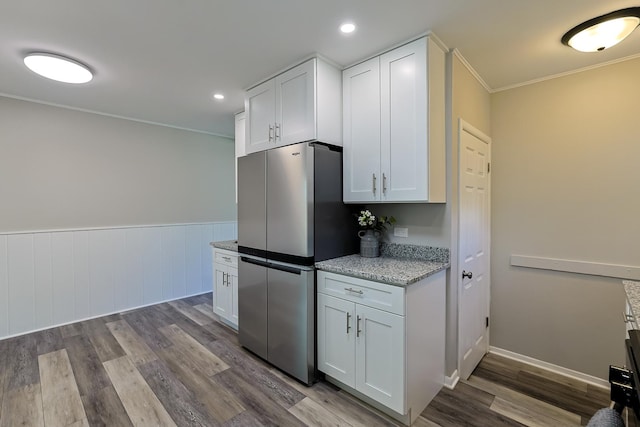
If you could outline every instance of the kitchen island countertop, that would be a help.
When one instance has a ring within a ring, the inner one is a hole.
[[[316,269],[341,274],[403,287],[417,282],[450,267],[448,250],[440,248],[424,247],[412,245],[398,245],[391,244],[382,246],[380,257],[372,258],[362,257],[358,254],[345,256],[315,263]]]
[[[237,240],[226,240],[228,241],[223,241],[211,242],[210,245],[215,248],[222,249],[235,252],[238,252],[238,245]]]

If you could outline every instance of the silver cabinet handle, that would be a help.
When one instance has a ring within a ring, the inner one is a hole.
[[[226,286],[226,273],[223,272],[223,286]]]
[[[348,311],[347,313],[346,326],[346,333],[348,334],[351,328],[350,323],[350,319],[351,315]]]
[[[387,178],[384,172],[383,175],[383,193],[386,193],[387,188],[386,186],[386,182]]]
[[[269,142],[273,141],[274,137],[273,136],[274,128],[270,123],[269,126],[269,131],[268,138]]]
[[[363,295],[363,291],[361,290],[356,290],[352,288],[344,288],[345,291],[358,294],[361,295]]]
[[[231,258],[226,256],[222,256],[223,259],[228,262],[231,262]]]
[[[376,192],[376,176],[374,172],[372,175],[372,186],[374,196]]]
[[[361,318],[360,316],[357,316],[357,332],[356,336],[359,337],[360,333],[362,332],[360,328],[360,324]]]
[[[635,321],[635,317],[632,315],[627,313],[623,313],[623,322],[626,323],[634,322]]]
[[[276,140],[281,139],[281,134],[280,129],[281,131],[281,126],[280,124],[276,124],[275,127],[275,138]]]

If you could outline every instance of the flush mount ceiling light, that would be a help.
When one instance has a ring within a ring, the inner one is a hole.
[[[48,53],[38,53],[29,53],[24,59],[25,65],[32,71],[44,77],[61,82],[68,83],[79,84],[86,83],[92,80],[93,75],[87,66],[76,61],[62,56]]]
[[[223,100],[225,98],[223,94],[219,93],[215,93],[213,96],[214,99],[219,100]]]
[[[348,34],[354,32],[356,28],[355,24],[354,24],[351,22],[345,22],[347,23],[343,23],[340,27],[340,31],[343,33]]]
[[[580,24],[567,32],[561,39],[562,43],[579,51],[586,52],[592,52],[601,51],[617,44],[631,34],[640,23],[640,7],[633,7],[612,12],[592,19]]]

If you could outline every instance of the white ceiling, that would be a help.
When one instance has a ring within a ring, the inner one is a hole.
[[[113,0],[100,2],[83,0],[3,0],[0,4],[0,94],[228,136],[233,136],[233,113],[243,110],[243,89],[314,53],[319,53],[344,67],[431,29],[449,48],[457,48],[492,90],[640,54],[640,29],[619,45],[602,52],[587,54],[574,51],[559,42],[563,32],[586,20],[621,8],[638,6],[639,0],[398,0]],[[30,72],[22,63],[23,53],[36,50],[64,54],[87,64],[95,71],[95,79],[87,85],[75,86],[49,81]],[[349,19],[358,25],[357,33],[347,36],[338,33],[339,23]],[[227,95],[223,102],[212,100],[214,90]]]

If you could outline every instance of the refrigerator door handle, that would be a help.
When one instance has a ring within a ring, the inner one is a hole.
[[[241,261],[251,264],[269,268],[271,267],[271,264],[265,261],[258,260],[246,257],[240,257]]]
[[[245,257],[241,257],[242,261],[247,263],[256,265],[272,269],[290,273],[300,275],[303,270],[296,268],[264,261],[258,260],[251,258]]]
[[[272,269],[281,271],[294,274],[300,275],[302,271],[302,270],[292,267],[277,264],[273,263],[269,263],[269,268]]]

